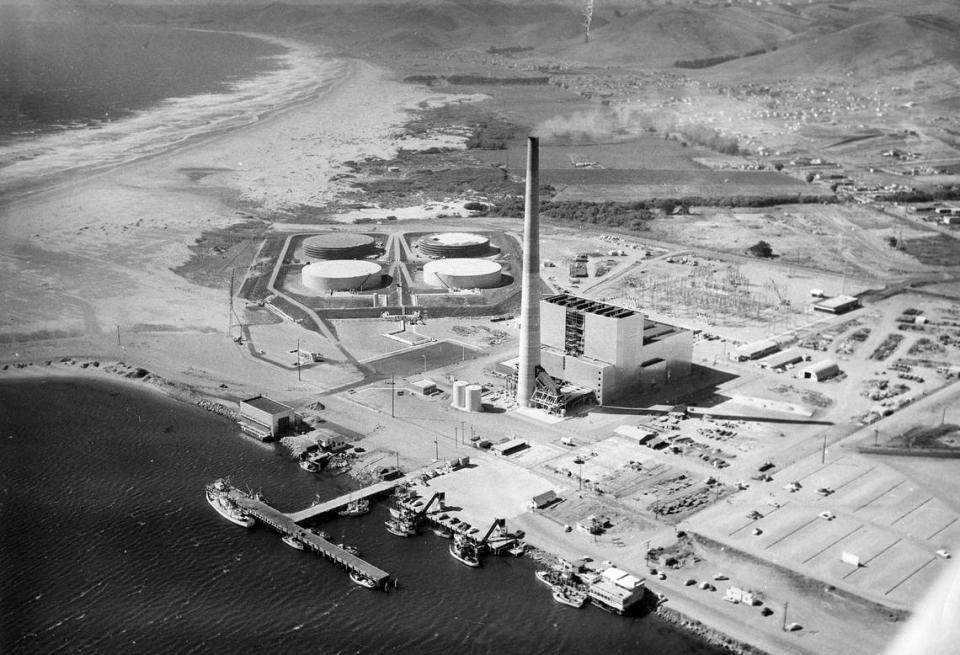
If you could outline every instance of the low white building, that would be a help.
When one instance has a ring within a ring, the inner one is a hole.
[[[821,381],[834,377],[840,373],[840,369],[836,362],[829,360],[822,360],[804,368],[798,372],[797,377],[803,379],[811,379]]]

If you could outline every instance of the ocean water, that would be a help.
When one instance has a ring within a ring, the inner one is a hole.
[[[325,653],[719,653],[654,617],[617,617],[592,607],[577,610],[555,603],[533,574],[536,564],[528,559],[486,557],[482,569],[469,569],[448,556],[447,542],[428,532],[410,540],[394,537],[384,530],[385,506],[359,518],[334,518],[319,524],[336,538],[359,546],[363,556],[400,579],[400,589],[386,593],[359,588],[335,564],[285,546],[273,531],[259,526],[247,531],[224,520],[205,502],[204,484],[226,474],[237,484],[260,490],[281,510],[302,509],[319,493],[324,499],[349,489],[348,478],[304,472],[278,449],[242,436],[232,422],[154,393],[108,382],[55,380],[0,383],[0,618],[0,653],[320,652]]]
[[[29,21],[18,21],[5,14],[0,22],[0,195],[33,189],[64,173],[119,164],[163,151],[198,136],[254,122],[265,114],[314,95],[332,80],[341,66],[308,44],[232,33],[160,27]]]

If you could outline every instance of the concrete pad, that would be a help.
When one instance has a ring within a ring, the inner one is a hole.
[[[932,557],[932,553],[918,547],[910,542],[901,540],[880,554],[865,566],[846,578],[846,582],[853,585],[867,593],[878,597],[889,598],[889,593],[893,591]],[[904,598],[901,592],[895,598]]]
[[[817,521],[811,523],[806,527],[774,547],[778,554],[794,561],[798,564],[805,565],[845,538],[853,535],[863,527],[861,522],[842,516],[832,520],[828,520],[817,517]]]
[[[550,414],[540,409],[534,408],[517,407],[514,411],[514,414],[526,418],[545,424],[550,425],[561,423],[565,420],[565,418]]]
[[[893,522],[892,527],[918,539],[927,539],[947,528],[958,519],[955,513],[938,500],[927,495],[924,501],[913,508],[909,512]]]
[[[847,581],[860,567],[854,567],[842,561],[842,553],[847,552],[860,558],[861,566],[870,566],[873,559],[899,541],[899,537],[870,526],[863,526],[862,528],[841,541],[808,563],[814,575],[821,575],[826,579]]]
[[[884,470],[874,469],[868,473],[858,478],[855,482],[837,490],[833,496],[836,505],[846,507],[850,511],[856,511],[862,507],[867,505],[889,490],[903,478],[896,479],[892,477]]]
[[[866,505],[856,510],[856,515],[862,519],[872,521],[879,524],[890,526],[898,519],[918,506],[930,496],[904,479],[896,481],[884,492]]]

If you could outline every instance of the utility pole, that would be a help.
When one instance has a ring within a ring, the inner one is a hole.
[[[298,381],[301,381],[301,370],[300,347],[300,341],[298,337],[297,343],[296,358],[298,378]]]
[[[879,446],[878,445],[878,428],[875,427],[874,431],[875,433],[875,447]]]
[[[116,326],[117,336],[117,340],[118,346],[122,347],[120,333],[120,327],[118,323]]]
[[[435,447],[435,460],[439,462],[439,450],[438,441],[435,437],[434,441]]]
[[[395,388],[395,373],[391,377],[391,418],[395,418],[395,395],[396,397]]]
[[[784,608],[782,626],[782,631],[786,632],[787,620],[788,602],[784,601]]]
[[[233,304],[233,295],[236,269],[231,267],[231,274],[229,292],[228,327],[228,336],[232,337],[232,321],[234,313]]]
[[[825,462],[826,439],[826,434],[824,434],[823,439],[822,445],[821,462],[823,465]]]

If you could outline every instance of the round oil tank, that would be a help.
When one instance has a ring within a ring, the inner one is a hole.
[[[480,234],[470,233],[436,233],[421,237],[417,242],[420,252],[427,256],[439,258],[462,258],[482,256],[489,254],[489,239]]]
[[[453,383],[452,406],[455,408],[461,409],[465,408],[466,396],[465,390],[468,385],[468,382],[462,380],[458,380]]]
[[[382,285],[382,269],[379,263],[363,260],[330,260],[306,265],[301,270],[301,281],[308,290],[319,292],[340,291],[357,291],[376,288]]]
[[[465,392],[466,396],[465,409],[471,412],[482,412],[482,386],[478,384],[471,384],[466,387]]]
[[[496,262],[482,259],[442,259],[429,262],[425,265],[423,271],[425,283],[435,287],[453,289],[463,289],[492,288],[500,285],[502,266]]]
[[[336,232],[338,233],[325,233],[309,237],[303,241],[304,255],[308,258],[326,260],[361,259],[376,253],[376,242],[372,237],[362,234]]]

